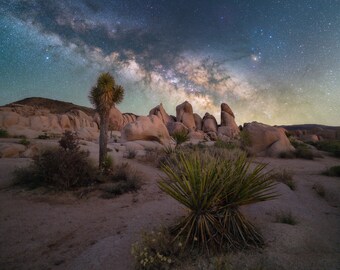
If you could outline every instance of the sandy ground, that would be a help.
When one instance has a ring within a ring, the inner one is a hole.
[[[138,239],[142,230],[148,230],[172,223],[174,219],[184,214],[185,210],[176,202],[158,189],[157,182],[161,174],[159,170],[149,165],[133,160],[128,160],[135,169],[143,174],[144,184],[139,192],[126,194],[113,199],[102,199],[97,196],[86,196],[80,199],[70,193],[42,194],[40,190],[27,191],[15,188],[5,188],[0,191],[0,269],[133,269],[133,259],[130,254],[131,244]],[[260,260],[267,269],[340,269],[340,178],[319,175],[321,171],[331,166],[340,165],[340,160],[328,157],[311,161],[294,159],[290,160],[265,158],[258,158],[255,162],[267,162],[270,169],[288,169],[292,174],[297,187],[294,192],[281,182],[277,187],[281,196],[275,200],[256,204],[242,209],[245,213],[263,233],[266,244],[265,248],[255,252],[236,254],[244,261]],[[28,159],[0,159],[0,181],[9,181],[11,171],[17,166],[22,166],[28,163]],[[275,215],[281,211],[290,211],[297,221],[297,225],[275,223]],[[326,192],[325,198],[318,196],[313,188],[314,183],[322,183]],[[91,156],[96,157],[98,147],[95,143],[85,146],[91,150]]]

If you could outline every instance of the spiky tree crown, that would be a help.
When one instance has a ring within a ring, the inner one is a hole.
[[[124,90],[122,86],[116,84],[115,80],[110,73],[101,73],[97,80],[97,84],[91,89],[89,97],[90,101],[95,107],[97,111],[101,114],[109,112],[112,106],[119,103],[123,100],[124,94]]]

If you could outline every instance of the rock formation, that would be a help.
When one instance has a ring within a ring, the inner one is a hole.
[[[287,137],[283,128],[274,127],[257,122],[253,122],[244,124],[243,133],[243,143],[249,153],[253,155],[264,156],[270,156],[275,157],[279,156],[283,152],[290,152],[295,150]]]
[[[165,126],[166,126],[170,123],[174,122],[174,119],[170,116],[168,115],[163,106],[162,103],[149,111],[149,116],[154,115],[158,116],[161,119]]]
[[[133,141],[138,140],[155,141],[159,142],[164,145],[169,144],[171,139],[166,127],[160,118],[154,115],[146,117],[147,116],[140,116],[137,120],[126,125],[124,127],[122,130],[122,141]]]
[[[179,122],[183,123],[189,130],[195,130],[196,128],[192,105],[187,101],[184,102],[176,107],[176,121]]]
[[[225,103],[221,103],[221,125],[218,129],[218,135],[220,139],[225,140],[229,140],[238,136],[239,132],[240,132],[238,127],[235,121],[235,117],[233,112],[229,106]]]

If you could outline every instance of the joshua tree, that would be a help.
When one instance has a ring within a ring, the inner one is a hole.
[[[110,110],[114,105],[119,103],[123,100],[124,96],[124,88],[116,83],[113,77],[110,73],[101,73],[97,80],[97,84],[91,89],[89,96],[90,101],[94,106],[99,115],[100,119],[100,129],[99,146],[100,144],[99,153],[99,166],[101,167],[106,156],[107,152],[107,143],[108,137],[107,137],[109,122],[109,116]]]

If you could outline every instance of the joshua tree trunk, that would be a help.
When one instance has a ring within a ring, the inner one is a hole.
[[[105,116],[107,115],[102,115],[101,119],[100,120],[100,129],[99,148],[99,167],[101,167],[104,161],[107,154],[107,143],[108,139],[107,135],[108,131],[108,117]]]

